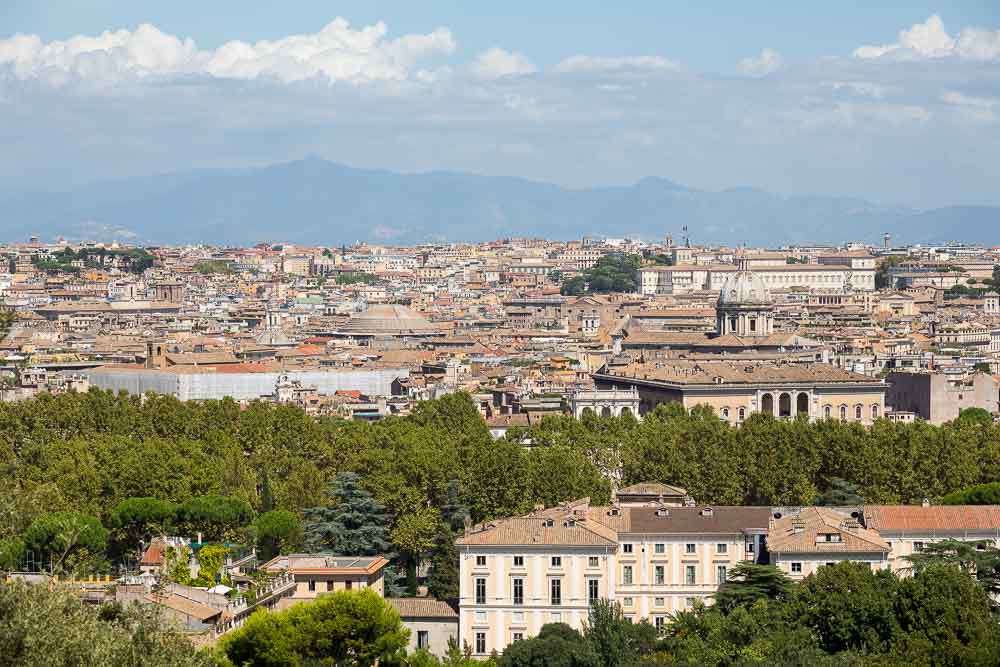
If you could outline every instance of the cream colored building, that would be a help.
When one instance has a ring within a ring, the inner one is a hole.
[[[846,561],[867,563],[874,569],[884,569],[890,567],[890,544],[876,532],[863,526],[859,520],[860,512],[846,513],[824,507],[806,507],[791,512],[775,511],[768,533],[767,540],[770,562],[794,580],[799,581],[816,572],[820,567]]]
[[[857,290],[870,291],[875,289],[875,268],[854,268],[849,265],[817,264],[785,264],[777,266],[764,266],[754,267],[754,271],[769,289],[807,288],[817,290],[840,291]],[[728,276],[738,270],[732,264],[680,264],[668,267],[645,267],[640,270],[640,292],[645,295],[682,294],[698,291],[712,291],[719,290]]]
[[[512,642],[536,635],[546,623],[562,622],[581,630],[593,601],[603,598],[618,601],[628,617],[661,625],[675,612],[699,602],[708,602],[733,565],[760,555],[770,508],[682,507],[658,499],[677,496],[674,487],[644,485],[622,490],[622,497],[631,501],[607,506],[590,506],[587,499],[523,516],[497,520],[478,527],[457,540],[460,555],[461,593],[459,619],[459,642],[467,642],[477,657],[502,650]]]
[[[283,556],[278,556],[262,566],[263,571],[274,573],[290,573],[294,578],[296,585],[294,593],[281,601],[282,608],[300,601],[314,599],[324,593],[346,590],[372,589],[382,597],[384,593],[383,568],[389,563],[383,556],[361,557],[335,556],[320,554],[294,554]]]

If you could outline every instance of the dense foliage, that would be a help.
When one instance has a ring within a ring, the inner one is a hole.
[[[404,664],[408,631],[402,627],[398,613],[376,593],[370,590],[357,591],[342,591],[321,596],[314,602],[297,604],[282,612],[260,612],[253,614],[243,627],[224,639],[221,649],[232,664],[242,667],[292,667],[304,664],[327,665],[388,666]]]
[[[121,269],[130,273],[141,274],[146,270],[152,267],[155,257],[143,248],[123,249],[91,248],[82,248],[77,251],[67,247],[53,253],[46,257],[38,255],[32,256],[32,262],[42,271],[58,271],[72,273],[79,273],[81,263],[84,267],[101,269],[108,267],[108,261],[113,260],[118,262]]]
[[[538,637],[511,644],[497,662],[504,667],[663,665],[978,665],[997,664],[1000,634],[986,591],[959,568],[936,559],[910,577],[899,577],[886,570],[873,571],[867,564],[847,562],[823,567],[799,584],[792,584],[773,568],[749,566],[738,572],[727,596],[714,606],[697,605],[691,610],[678,612],[661,633],[647,623],[631,623],[615,603],[601,602],[594,606],[582,634],[560,624],[545,625]]]
[[[50,591],[45,587],[15,582],[8,584],[0,583],[0,664],[28,667],[73,667],[87,665],[114,667],[206,667],[214,663],[208,655],[198,653],[187,639],[158,616],[156,607],[121,606],[113,605],[101,608],[83,604],[70,592]]]
[[[473,522],[525,512],[539,502],[548,505],[588,495],[594,503],[609,503],[612,477],[624,484],[650,480],[679,484],[700,502],[724,505],[792,505],[853,502],[898,503],[933,498],[1000,478],[1000,425],[964,417],[938,428],[922,422],[903,425],[880,420],[872,428],[836,421],[781,421],[755,414],[740,428],[731,427],[703,408],[687,412],[675,405],[659,407],[641,422],[633,418],[548,417],[530,429],[514,429],[495,443],[469,397],[459,394],[419,404],[412,416],[369,423],[310,417],[297,407],[255,403],[244,409],[229,400],[184,403],[169,397],[116,395],[98,390],[0,405],[0,569],[24,565],[26,532],[35,522],[63,512],[95,518],[109,530],[107,556],[113,564],[165,529],[192,536],[200,530],[207,540],[244,541],[257,515],[278,509],[302,517],[307,541],[318,537],[307,526],[337,517],[342,498],[367,492],[385,514],[381,522],[391,547],[411,573],[417,558],[432,558],[444,548],[445,532],[460,533],[467,515]],[[257,528],[277,552],[301,546],[295,525],[274,515]],[[439,590],[453,590],[453,575],[446,560],[436,560]],[[354,490],[329,488],[350,479]],[[536,445],[530,451],[521,445],[527,437]],[[317,544],[316,548],[341,549],[337,544]],[[79,557],[68,571],[90,561]]]
[[[564,295],[576,296],[589,293],[634,292],[638,289],[639,274],[638,270],[641,264],[641,258],[636,255],[626,255],[618,253],[603,256],[599,258],[593,267],[584,271],[583,275],[565,280],[562,284],[560,292]]]

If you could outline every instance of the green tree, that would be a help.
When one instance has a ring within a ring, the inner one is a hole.
[[[757,564],[745,561],[737,564],[730,569],[726,582],[720,585],[715,595],[716,606],[724,612],[729,612],[738,606],[749,606],[760,600],[786,600],[793,590],[793,582],[776,566]]]
[[[253,614],[243,626],[222,641],[221,649],[231,662],[242,667],[268,667],[310,665],[348,665],[369,666],[377,664],[388,666],[404,664],[405,650],[409,633],[402,625],[397,612],[374,591],[366,589],[361,591],[341,591],[321,596],[314,601],[297,604],[282,612],[260,612]]]
[[[80,665],[97,665],[113,667],[208,667],[215,663],[207,653],[197,651],[189,640],[162,616],[155,605],[132,605],[125,607],[97,607],[84,604],[69,592],[47,590],[45,586],[13,582],[8,584],[0,583],[0,658],[2,664],[29,667],[68,667]]]
[[[536,637],[516,642],[508,646],[498,661],[498,667],[597,667],[601,664],[600,659],[590,643],[584,640],[580,633],[564,623],[550,623],[543,626]]]
[[[808,626],[818,635],[821,647],[830,654],[850,650],[879,652],[895,639],[899,630],[893,607],[893,600],[898,583],[894,574],[886,570],[873,572],[867,563],[853,562],[842,562],[831,566],[825,566],[809,576],[796,588],[784,610],[790,623]]]
[[[406,572],[407,586],[408,595],[416,595],[417,581],[416,570],[420,557],[434,546],[434,541],[440,522],[439,512],[434,508],[423,507],[415,511],[399,517],[391,533],[391,538],[393,542],[399,549]]]
[[[650,652],[655,643],[657,630],[645,620],[640,623],[634,623],[624,616],[621,606],[616,602],[601,598],[591,605],[583,633],[584,638],[592,647],[603,667],[616,667],[634,665],[646,654]]]
[[[23,537],[25,551],[30,553],[43,567],[57,574],[78,574],[93,573],[104,569],[103,556],[108,540],[108,532],[96,518],[69,511],[63,511],[40,516],[28,528]]]
[[[860,505],[864,503],[863,497],[859,494],[857,485],[838,477],[831,478],[828,488],[821,495],[816,498],[815,504],[822,506],[844,507]]]
[[[300,544],[303,533],[302,525],[298,516],[293,512],[286,510],[274,510],[264,513],[257,517],[254,524],[258,543],[259,558],[266,562],[281,553],[288,553]]]
[[[355,473],[345,472],[337,475],[325,492],[331,503],[327,506],[316,507],[305,510],[304,535],[306,548],[312,552],[328,551],[336,554],[364,556],[377,555],[389,555],[392,551],[387,529],[392,518],[379,503],[365,490],[360,486],[360,476]]]
[[[167,533],[176,519],[178,506],[171,502],[150,497],[127,498],[117,504],[112,512],[108,522],[115,536],[115,540],[118,544],[120,553],[139,548],[139,542],[147,543],[153,537]]]
[[[990,483],[977,485],[950,493],[942,497],[940,503],[946,505],[996,505],[1000,504],[1000,482],[994,482]]]
[[[918,575],[937,566],[944,565],[957,566],[967,574],[973,576],[986,593],[992,596],[1000,595],[1000,550],[988,540],[974,541],[965,541],[954,539],[945,539],[925,545],[922,550],[907,557],[912,565],[914,573]]]
[[[460,595],[460,582],[459,555],[455,542],[455,536],[450,527],[443,523],[438,529],[428,577],[428,591],[430,595],[440,600],[457,600]]]
[[[238,498],[216,495],[208,495],[191,498],[180,505],[177,512],[178,521],[188,526],[190,530],[202,532],[206,540],[218,540],[234,536],[238,529],[249,524],[253,517],[253,510],[247,501]]]

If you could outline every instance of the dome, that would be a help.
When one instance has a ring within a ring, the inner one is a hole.
[[[761,278],[749,270],[746,260],[741,260],[739,270],[727,278],[723,286],[718,299],[717,305],[721,307],[762,306],[771,305],[771,297],[767,288]]]
[[[409,336],[432,335],[440,333],[439,328],[406,306],[386,304],[372,306],[362,313],[352,316],[338,331],[343,334],[367,336]]]

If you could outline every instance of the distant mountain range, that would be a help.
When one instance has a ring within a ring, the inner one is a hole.
[[[817,196],[784,197],[748,187],[706,192],[658,178],[646,178],[630,186],[572,189],[522,179],[447,172],[405,174],[352,168],[315,158],[257,168],[196,170],[95,184],[65,192],[0,192],[0,227],[6,240],[24,239],[35,233],[48,240],[60,235],[69,239],[120,240],[148,243],[201,243],[251,245],[265,240],[328,245],[365,241],[406,244],[433,241],[477,241],[516,236],[536,236],[557,239],[579,238],[585,235],[658,239],[669,233],[679,242],[684,225],[693,241],[778,245],[793,243],[837,243],[849,240],[880,242],[885,231],[896,241],[942,243],[951,240],[1000,244],[1000,206],[955,206],[926,210],[881,206],[861,199]]]

